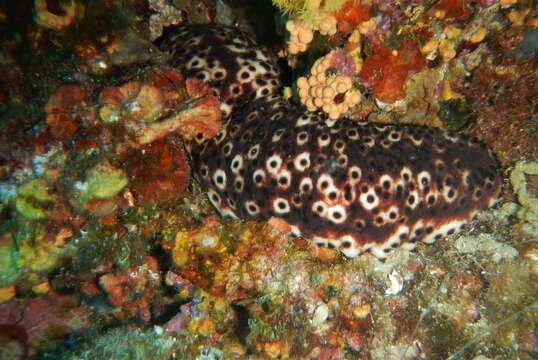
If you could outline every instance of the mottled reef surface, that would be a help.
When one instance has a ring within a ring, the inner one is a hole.
[[[268,359],[532,359],[538,357],[538,11],[533,0],[356,1],[128,0],[25,0],[0,3],[0,359]],[[192,33],[193,25],[199,34],[213,33],[210,43]],[[230,28],[219,36],[213,28]]]

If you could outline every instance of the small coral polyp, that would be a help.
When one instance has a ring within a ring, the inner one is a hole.
[[[298,54],[307,50],[308,46],[313,39],[313,29],[303,22],[294,20],[291,20],[286,23],[286,28],[290,33],[290,39],[288,42],[288,50],[290,54],[294,55]]]
[[[334,59],[342,56],[343,51],[337,50],[333,50],[328,54],[315,62],[312,68],[310,78],[302,77],[298,79],[297,85],[301,102],[306,106],[309,111],[315,111],[320,109],[327,113],[331,119],[338,119],[341,115],[360,102],[361,97],[359,91],[353,88],[353,77],[340,73],[344,71],[352,74],[354,66],[351,58],[351,70],[341,67],[340,71],[331,64],[339,62]]]
[[[337,33],[337,21],[335,17],[327,13],[326,15],[322,16],[318,23],[312,25],[300,20],[289,20],[286,24],[286,28],[290,33],[290,39],[288,42],[288,50],[291,55],[295,55],[304,52],[308,49],[308,45],[313,41],[315,31],[319,31],[319,34],[331,36]]]

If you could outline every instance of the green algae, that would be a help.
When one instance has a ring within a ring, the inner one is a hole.
[[[25,217],[32,220],[39,220],[44,219],[50,216],[43,208],[44,205],[51,202],[51,197],[48,192],[46,180],[41,179],[33,179],[19,188],[15,205],[18,212]]]
[[[4,229],[4,233],[1,235],[0,248],[0,287],[6,287],[24,280],[29,283],[34,284],[38,282],[40,277],[45,275],[56,267],[59,260],[65,253],[64,249],[57,246],[46,237],[46,229],[41,225],[25,221],[22,221],[10,229]]]
[[[460,131],[466,127],[473,123],[475,118],[469,104],[465,99],[456,98],[454,99],[450,99],[439,103],[440,107],[438,115],[442,121],[445,128],[450,131]]]
[[[127,185],[128,181],[126,176],[123,170],[115,168],[108,163],[104,162],[97,165],[88,171],[85,181],[80,186],[80,201],[85,202],[94,199],[105,199],[116,195]]]

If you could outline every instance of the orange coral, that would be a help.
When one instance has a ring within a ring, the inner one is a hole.
[[[77,124],[82,114],[81,111],[86,105],[88,97],[85,91],[78,85],[73,84],[71,85],[64,85],[57,89],[55,93],[50,97],[45,107],[47,118],[47,123],[54,138],[61,140],[65,140],[71,138],[76,132],[78,128]]]
[[[388,103],[392,103],[404,97],[404,85],[409,77],[423,69],[426,65],[426,60],[420,52],[419,46],[415,42],[407,40],[402,43],[399,51],[395,52],[391,52],[387,47],[379,46],[375,48],[374,54],[369,56],[365,61],[361,70],[360,77],[366,86],[372,87],[374,95],[381,101]]]

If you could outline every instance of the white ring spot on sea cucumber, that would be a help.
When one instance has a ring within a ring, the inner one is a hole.
[[[296,123],[296,127],[301,127],[307,125],[311,123],[310,117],[308,115],[304,114],[298,118]]]
[[[342,153],[345,149],[346,146],[344,141],[340,139],[336,140],[333,146],[333,148],[335,152]]]
[[[420,189],[423,190],[425,187],[430,185],[431,181],[431,176],[429,172],[425,171],[422,171],[418,173],[417,178]]]
[[[331,139],[330,135],[325,133],[318,136],[317,141],[319,147],[322,148],[330,144]]]
[[[225,157],[228,157],[231,153],[233,149],[233,143],[230,141],[228,141],[223,147],[223,153]]]
[[[379,183],[383,189],[383,190],[387,191],[391,191],[392,189],[393,184],[393,180],[391,176],[386,174],[383,174],[379,179]],[[388,187],[387,185],[388,183]]]
[[[229,208],[226,208],[222,210],[219,210],[220,214],[223,218],[230,218],[236,220],[238,220],[239,219],[235,212]]]
[[[444,236],[453,234],[459,232],[462,226],[466,224],[466,220],[454,220],[442,225],[433,231],[433,232],[422,239],[423,243],[431,244]]]
[[[249,200],[250,201],[245,202],[245,207],[250,216],[254,216],[259,214],[260,210],[259,206],[253,201]]]
[[[250,73],[247,69],[243,69],[237,74],[236,78],[242,83],[246,83],[250,82],[253,78],[253,74],[255,73]]]
[[[256,144],[250,148],[247,154],[247,158],[250,160],[255,160],[258,156],[260,148],[260,144]]]
[[[340,245],[339,249],[345,256],[350,258],[355,257],[360,254],[360,252],[355,243],[355,239],[351,236],[349,235],[345,235],[340,238]]]
[[[311,192],[313,188],[313,183],[311,178],[307,177],[305,178],[303,178],[300,183],[300,192],[304,194],[307,194]]]
[[[278,177],[278,187],[285,190],[289,188],[291,181],[291,172],[287,170],[283,170],[279,172]]]
[[[327,239],[323,238],[319,236],[314,236],[313,239],[314,244],[320,247],[325,247],[327,244]]]
[[[255,170],[252,177],[254,182],[257,187],[259,187],[263,186],[263,182],[264,184],[266,174],[264,170],[258,169],[256,170]]]
[[[368,190],[368,192],[361,194],[359,198],[361,204],[363,208],[367,210],[371,210],[379,205],[379,199],[375,192],[372,188]]]
[[[269,157],[266,162],[266,166],[267,170],[270,174],[275,175],[277,174],[282,164],[282,160],[280,156],[276,155],[272,155],[274,156]]]
[[[451,186],[444,186],[442,192],[443,190],[443,195],[447,203],[451,203],[456,199],[457,195],[457,190],[456,190]]]
[[[346,131],[346,136],[351,140],[358,140],[359,138],[359,133],[357,128],[351,128]]]
[[[236,124],[230,127],[230,137],[234,138],[238,133],[241,128],[242,127]],[[227,124],[228,125],[229,121]]]
[[[234,187],[236,191],[240,193],[243,191],[244,185],[244,179],[242,176],[238,176],[235,180],[234,183]]]
[[[253,121],[254,119],[258,118],[259,114],[258,115],[258,111],[255,110],[255,111],[250,112],[247,117],[247,122]]]
[[[208,193],[208,198],[211,203],[214,207],[218,209],[220,208],[221,200],[220,196],[213,190],[209,190]]]
[[[279,112],[275,113],[275,114],[271,116],[270,121],[276,121],[281,119],[283,115],[283,113],[282,112]]]
[[[225,128],[222,128],[217,135],[214,140],[217,145],[221,143],[223,141],[227,134],[227,132]]]
[[[243,159],[242,155],[238,154],[232,160],[231,165],[231,169],[232,173],[237,174],[239,173],[243,166]]]
[[[257,89],[256,94],[256,98],[258,98],[269,95],[271,92],[271,86],[265,86]]]
[[[391,206],[387,211],[383,212],[381,216],[383,217],[385,222],[390,223],[396,222],[398,218],[399,212],[399,208],[396,206]]]
[[[226,102],[221,102],[220,105],[220,109],[224,116],[225,117],[229,116],[232,110],[232,106],[225,103]],[[220,141],[215,141],[217,145],[218,143],[219,145]]]
[[[380,132],[385,132],[383,131],[387,130],[388,126],[386,125],[375,125],[374,128]]]
[[[304,145],[308,140],[309,138],[308,134],[306,131],[302,131],[298,133],[296,137],[297,144],[300,146]]]
[[[393,130],[388,135],[389,140],[393,142],[397,142],[401,140],[401,131]]]
[[[327,174],[322,174],[318,179],[316,186],[317,189],[322,193],[324,193],[325,190],[331,186],[333,186],[333,180],[331,176]]]
[[[405,226],[401,226],[392,234],[382,246],[383,250],[386,249],[392,249],[399,246],[402,240],[401,235],[404,234],[408,233],[408,228]]]
[[[219,169],[217,170],[216,170],[214,174],[213,179],[216,185],[220,190],[224,190],[226,186],[226,174],[223,170]]]
[[[362,172],[360,167],[356,166],[351,166],[348,171],[348,177],[350,180],[350,184],[353,185],[359,182],[361,178]]]
[[[302,172],[310,166],[310,153],[305,151],[296,156],[294,160],[294,166],[298,171]]]
[[[336,205],[328,209],[328,219],[332,221],[334,223],[339,224],[345,222],[347,218],[346,211],[344,207],[340,205]]]
[[[278,214],[284,214],[289,213],[290,209],[289,203],[286,199],[279,197],[281,198],[276,198],[273,202],[273,210]]]
[[[324,199],[329,203],[334,203],[338,201],[340,191],[339,190],[337,187],[331,184],[323,191],[323,193],[327,199]]]
[[[420,202],[420,200],[417,189],[413,191],[411,191],[407,199],[407,203],[408,205],[411,209],[415,209],[418,205]]]
[[[284,133],[285,129],[281,128],[276,130],[272,138],[272,142],[276,142],[280,141],[281,138]]]
[[[204,68],[206,65],[206,61],[203,59],[197,56],[195,56],[186,64],[186,68],[190,70],[191,69],[197,69]]]
[[[204,165],[201,166],[200,170],[200,174],[201,174],[203,178],[207,178],[209,174],[209,170],[208,166],[204,164]]]
[[[423,140],[420,138],[415,138],[415,136],[414,135],[410,135],[408,136],[411,141],[412,141],[415,146],[416,147],[420,146],[422,144]]]
[[[317,201],[313,203],[312,207],[312,211],[317,214],[321,217],[323,218],[326,216],[327,208],[326,204],[322,201]]]
[[[341,154],[343,155],[338,156],[337,161],[336,159],[336,164],[337,166],[342,168],[346,167],[348,163],[348,159],[347,155]]]
[[[407,182],[411,179],[412,175],[411,169],[408,167],[403,167],[401,171],[400,170],[400,175],[403,180]]]

